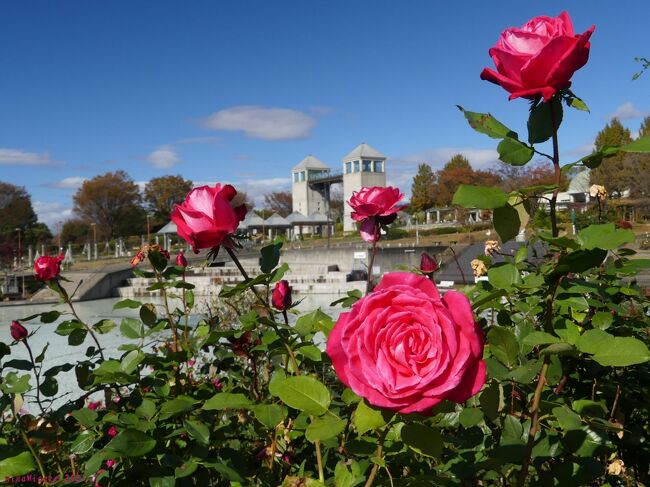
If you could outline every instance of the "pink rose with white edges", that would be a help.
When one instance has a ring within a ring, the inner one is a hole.
[[[485,382],[486,366],[482,359],[484,336],[475,321],[469,301],[465,295],[455,291],[448,291],[441,297],[435,285],[426,277],[410,273],[387,273],[373,292],[355,303],[350,312],[342,313],[328,338],[326,351],[340,380],[357,394],[367,399],[370,404],[402,413],[426,413],[443,399],[461,403],[479,392]]]

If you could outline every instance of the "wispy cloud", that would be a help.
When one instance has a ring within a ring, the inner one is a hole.
[[[53,161],[47,152],[38,153],[34,152],[28,152],[20,149],[0,148],[0,165],[13,165],[32,166],[45,165],[60,164],[60,161]]]
[[[221,181],[221,184],[232,184],[239,192],[245,192],[254,203],[257,209],[263,207],[264,201],[264,195],[276,191],[285,191],[291,189],[291,178],[271,178],[263,179],[247,178],[237,181]],[[207,185],[213,186],[217,183],[213,181],[193,181],[194,187]]]
[[[647,112],[640,111],[635,107],[632,102],[628,101],[619,106],[615,111],[607,116],[608,119],[617,118],[620,120],[625,120],[639,118],[646,116]]]
[[[50,188],[65,189],[76,189],[80,187],[88,178],[76,176],[68,177],[63,179],[59,181],[50,182],[45,184],[45,186]]]
[[[243,131],[248,137],[269,140],[280,140],[303,139],[309,136],[316,123],[316,119],[311,116],[299,111],[285,108],[270,108],[259,106],[236,106],[213,113],[201,122],[204,128],[215,130],[236,131]]]
[[[45,223],[54,233],[57,222],[63,222],[69,219],[73,216],[73,211],[71,206],[56,202],[33,201],[33,206],[34,210],[37,215],[40,222]]]
[[[154,166],[158,168],[164,169],[172,167],[181,162],[181,160],[177,152],[173,146],[169,145],[164,145],[157,148],[147,156],[147,161]]]

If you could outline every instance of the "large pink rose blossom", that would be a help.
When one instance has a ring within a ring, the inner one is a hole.
[[[61,263],[64,259],[64,255],[60,255],[55,257],[49,256],[42,256],[35,260],[34,265],[34,270],[35,276],[38,280],[49,281],[55,278],[60,274],[61,268]]]
[[[217,184],[215,187],[203,186],[195,188],[190,191],[181,205],[176,205],[171,215],[171,219],[177,226],[178,234],[191,245],[195,253],[200,249],[206,249],[221,246],[219,245],[232,246],[230,236],[235,233],[239,224],[244,218],[247,210],[244,204],[233,208],[231,202],[237,193],[233,186]]]
[[[354,210],[351,214],[351,218],[358,222],[362,222],[360,228],[360,234],[365,241],[373,243],[379,240],[380,236],[380,229],[381,225],[387,225],[393,222],[396,218],[398,212],[403,210],[406,205],[399,205],[398,203],[404,196],[398,188],[390,187],[378,187],[362,187],[359,191],[355,191],[347,203]]]
[[[495,46],[489,50],[497,71],[486,67],[481,74],[481,78],[499,85],[510,93],[510,99],[521,97],[532,99],[542,97],[548,102],[557,91],[568,88],[571,84],[571,78],[576,71],[587,63],[590,46],[589,40],[596,26],[592,26],[582,34],[576,36],[570,17],[566,12],[562,12],[557,18],[543,16],[535,17],[520,28],[511,27],[503,31]]]
[[[483,335],[475,321],[469,301],[462,293],[448,290],[442,298],[435,285],[426,277],[410,273],[387,273],[373,292],[356,302],[350,312],[342,313],[328,338],[326,351],[340,380],[357,394],[366,398],[370,404],[402,413],[427,412],[434,406],[444,400],[463,402],[478,392],[485,382],[486,365],[483,359]]]

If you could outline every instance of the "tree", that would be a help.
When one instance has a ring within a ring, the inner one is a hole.
[[[430,166],[426,162],[418,165],[418,171],[413,180],[411,191],[411,200],[409,206],[409,210],[414,213],[417,213],[431,208],[435,202],[434,187],[436,180],[435,176]]]
[[[73,218],[65,222],[61,230],[61,241],[63,245],[70,243],[83,243],[90,241],[92,229],[90,224],[78,218]]]
[[[490,170],[502,180],[499,186],[502,190],[509,192],[518,188],[522,188],[554,184],[555,178],[553,167],[549,164],[543,163],[532,163],[522,166],[514,166],[500,162]],[[566,178],[563,173],[561,181],[561,190],[565,189],[566,185]],[[547,190],[540,190],[538,194],[550,192]]]
[[[238,190],[237,193],[231,202],[232,207],[236,207],[244,204],[249,212],[254,207],[254,203],[249,197],[247,192]]]
[[[96,224],[98,236],[105,237],[111,237],[140,234],[144,231],[146,217],[139,188],[125,171],[119,170],[101,175],[85,181],[73,197],[74,207],[74,212],[83,222]]]
[[[434,197],[436,206],[443,207],[451,205],[453,197],[459,185],[464,184],[468,184],[484,186],[496,186],[500,181],[500,177],[492,172],[478,170],[474,170],[467,159],[460,154],[453,156],[443,168],[443,169],[436,172],[436,182],[434,186]]]
[[[276,191],[264,195],[264,209],[278,214],[283,217],[288,216],[292,211],[292,195],[291,191]]]
[[[24,187],[20,187],[12,184],[0,181],[0,236],[7,237],[15,233],[18,227],[23,231],[37,223],[37,217],[32,205],[30,196]]]
[[[613,197],[621,197],[624,191],[630,189],[631,182],[636,176],[636,172],[630,163],[630,158],[626,156],[626,153],[621,153],[604,159],[598,168],[592,170],[591,177],[591,182],[605,186],[609,194]],[[596,150],[599,150],[606,146],[617,146],[629,143],[632,139],[629,129],[625,128],[617,118],[613,118],[598,134],[595,141]]]
[[[146,183],[144,191],[144,201],[147,207],[147,210],[153,214],[154,222],[163,225],[167,223],[170,219],[170,214],[175,204],[181,203],[185,198],[188,192],[192,189],[193,185],[192,181],[184,179],[181,175],[167,175],[155,178]]]
[[[626,160],[630,167],[630,172],[634,175],[630,179],[630,184],[629,188],[631,197],[638,198],[645,198],[650,197],[650,154],[642,153],[629,153],[624,155],[626,156]],[[641,124],[638,137],[650,136],[650,116],[646,116]]]

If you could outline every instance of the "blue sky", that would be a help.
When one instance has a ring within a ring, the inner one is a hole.
[[[123,168],[138,183],[166,174],[181,174],[192,181],[229,181],[258,199],[266,192],[289,187],[290,169],[310,152],[337,170],[342,157],[363,140],[388,156],[388,180],[408,194],[418,161],[441,167],[453,153],[464,152],[475,167],[485,167],[495,160],[494,141],[472,131],[454,105],[459,104],[473,111],[489,111],[517,131],[524,133],[528,102],[520,100],[508,102],[505,90],[478,78],[483,67],[492,65],[487,53],[505,27],[519,26],[535,15],[556,15],[568,9],[578,33],[595,24],[590,61],[573,78],[573,90],[589,104],[591,114],[566,110],[560,141],[565,164],[589,152],[595,135],[614,113],[636,131],[643,116],[650,112],[650,72],[634,82],[630,79],[639,67],[633,57],[650,55],[647,39],[647,5],[645,0],[610,2],[502,1],[498,2],[370,1],[146,1],[139,2],[25,1],[0,4],[0,57],[3,68],[0,78],[0,180],[27,187],[41,220],[51,225],[70,216],[73,194],[83,179]]]

